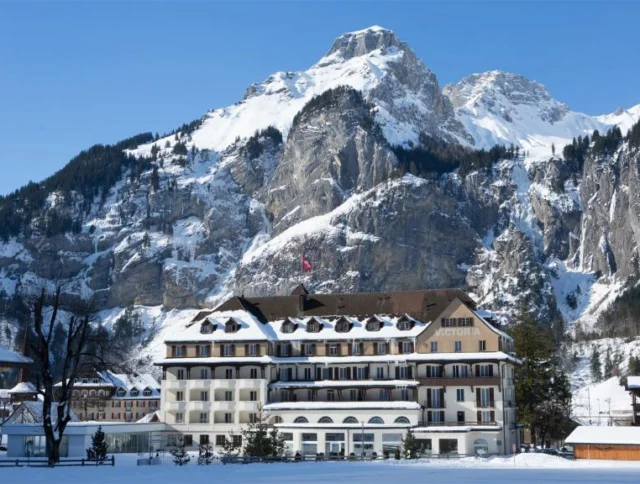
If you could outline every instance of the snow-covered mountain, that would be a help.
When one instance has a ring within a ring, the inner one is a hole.
[[[24,295],[64,281],[65,300],[93,298],[108,329],[121,317],[134,315],[149,329],[141,336],[138,357],[145,363],[161,352],[163,335],[192,316],[194,308],[213,305],[232,293],[283,294],[302,281],[316,291],[348,291],[448,287],[463,287],[508,323],[524,306],[545,325],[561,319],[570,326],[579,321],[590,329],[600,312],[622,292],[637,273],[637,214],[638,151],[622,140],[612,152],[587,153],[580,163],[550,156],[553,143],[559,156],[570,139],[619,124],[625,132],[640,116],[640,107],[596,117],[574,112],[551,96],[541,84],[516,75],[498,72],[475,74],[441,90],[435,75],[395,33],[377,26],[340,36],[318,62],[304,72],[280,72],[249,88],[244,98],[235,105],[205,113],[202,120],[158,140],[148,135],[121,148],[133,158],[109,160],[113,177],[83,190],[71,183],[47,183],[43,204],[20,226],[11,213],[34,193],[27,191],[0,202],[0,220],[13,223],[9,238],[0,244],[0,338],[11,343],[22,315],[16,302]],[[512,143],[527,152],[463,173],[455,169],[420,174],[401,164],[394,146],[412,147],[420,144],[422,135],[473,148]],[[313,264],[313,272],[300,274],[300,256],[304,253]]]

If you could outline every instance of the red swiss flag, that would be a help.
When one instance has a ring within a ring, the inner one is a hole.
[[[311,263],[307,257],[303,255],[302,255],[301,259],[301,263],[302,269],[304,272],[308,272],[312,271],[312,267]]]

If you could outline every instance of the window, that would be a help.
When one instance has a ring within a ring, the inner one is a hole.
[[[382,367],[377,367],[376,370],[376,379],[383,379],[385,378],[384,373],[384,368]]]
[[[209,443],[209,435],[207,434],[201,434],[199,438],[200,445],[208,445]]]
[[[383,342],[377,342],[376,347],[377,345],[377,354],[380,355],[385,355],[387,352],[387,343]]]
[[[454,352],[461,352],[462,350],[462,341],[455,341],[454,344]]]
[[[238,331],[239,329],[239,325],[235,320],[231,319],[225,323],[225,333],[234,333]]]
[[[176,379],[179,380],[184,380],[185,378],[185,374],[184,369],[178,369],[176,372]]]
[[[406,417],[397,417],[394,423],[399,424],[410,424],[410,422],[408,418]]]
[[[225,344],[227,345],[223,345],[223,355],[226,356],[233,356],[234,354],[234,349],[235,349],[233,344]]]
[[[233,379],[234,377],[233,372],[234,374],[233,370],[234,369],[229,368],[225,369],[225,379]]]
[[[350,323],[346,318],[343,318],[337,322],[335,328],[336,332],[345,333],[349,332],[351,328],[351,324]]]
[[[476,388],[477,394],[477,406],[483,408],[494,407],[493,394],[494,393],[492,388]]]
[[[427,421],[431,423],[439,423],[444,422],[444,416],[445,412],[443,411],[428,411],[427,414]]]
[[[313,356],[314,353],[313,348],[314,345],[310,344],[304,344],[303,347],[303,351],[304,356]]]
[[[209,414],[206,412],[201,412],[199,416],[199,423],[208,423],[209,421]]]
[[[331,344],[333,345],[329,345],[329,355],[332,356],[338,356],[339,354],[339,345],[335,344]]]
[[[457,389],[456,392],[456,401],[459,402],[463,402],[464,400],[464,389]]]
[[[364,394],[362,390],[351,389],[350,392],[350,401],[363,401],[364,399]]]
[[[226,443],[226,436],[224,435],[216,435],[216,446],[224,446]]]
[[[376,416],[369,419],[368,423],[371,424],[384,424],[384,422],[382,418]]]
[[[351,417],[346,417],[343,421],[344,424],[357,424],[359,423],[357,419],[355,417],[349,416]]]
[[[233,392],[231,391],[225,391],[224,394],[224,401],[231,402],[229,401],[233,401]]]
[[[409,390],[405,388],[404,388],[400,390],[400,400],[403,401],[409,401]]]
[[[320,323],[313,319],[307,323],[307,332],[312,333],[316,333],[320,331],[321,327]]]
[[[346,380],[348,379],[348,375],[347,368],[341,367],[342,368],[338,368],[338,379],[341,380]]]
[[[274,424],[279,424],[283,423],[283,421],[282,417],[278,416],[275,416],[273,420]],[[292,437],[288,439],[285,438],[285,440],[292,440]]]
[[[253,379],[257,379],[258,377],[258,369],[256,368],[251,368],[250,371],[250,378]]]
[[[124,388],[119,388],[116,392],[116,396],[121,398],[126,396],[126,390],[122,389]]]
[[[442,327],[455,327],[456,325],[456,319],[454,318],[442,318],[441,323]]]
[[[436,341],[431,341],[430,346],[430,350],[433,354],[434,353],[438,352],[438,342]]]
[[[201,324],[200,332],[203,334],[210,334],[214,332],[215,327],[211,322],[207,321],[206,321]]]
[[[413,344],[410,342],[402,342],[401,345],[401,352],[404,354],[408,354],[413,352]]]
[[[203,380],[208,380],[209,378],[209,370],[206,368],[202,368],[200,371],[200,379]]]
[[[406,331],[411,329],[411,321],[408,319],[402,319],[402,318],[398,321],[397,325],[398,329],[402,331]]]
[[[486,350],[486,340],[480,340],[479,343],[479,351],[481,352],[485,352]]]
[[[235,447],[239,447],[242,446],[242,436],[240,435],[234,435],[232,441],[233,439],[233,444]]]
[[[186,346],[184,345],[176,345],[172,346],[172,356],[175,357],[182,357],[186,356]]]
[[[457,454],[458,450],[458,439],[439,439],[440,454]]]
[[[181,424],[184,423],[184,413],[180,412],[179,412],[175,414],[175,423]]]
[[[143,396],[148,397],[152,395],[152,390],[148,388],[146,388],[143,392]]]
[[[312,369],[310,368],[304,368],[303,372],[304,374],[303,379],[304,377],[304,380],[308,381],[312,380]]]
[[[89,392],[89,396],[91,397],[95,397],[96,395],[96,391],[94,390],[90,390]]]
[[[202,345],[198,346],[198,356],[201,357],[207,357],[211,356],[211,347],[208,345]]]
[[[356,370],[356,379],[361,380],[365,379],[366,377],[366,368],[362,367],[358,367]]]
[[[286,334],[292,333],[295,331],[296,327],[296,325],[290,322],[284,322],[281,327],[282,334],[283,333],[288,333]]]
[[[330,417],[326,416],[322,416],[318,421],[318,423],[325,424],[329,424],[333,423],[333,421]]]
[[[98,390],[98,397],[103,397],[104,395],[104,391],[102,390]]]
[[[225,423],[233,423],[233,414],[231,413],[225,413],[224,415],[224,419]]]
[[[336,401],[336,394],[335,390],[327,390],[327,401],[333,402],[331,401]]]
[[[258,345],[256,344],[249,344],[247,350],[248,357],[249,356],[256,356],[258,353]]]
[[[473,325],[473,318],[459,318],[458,321],[458,326],[463,327],[469,327]]]
[[[258,418],[256,413],[250,413],[249,416],[249,423],[254,424],[258,422]]]
[[[465,412],[463,411],[458,411],[457,414],[457,423],[461,424],[465,423]]]
[[[294,421],[294,423],[302,424],[307,423],[309,423],[307,418],[300,416],[302,417],[297,417]]]
[[[135,388],[134,388],[130,390],[130,396],[135,397],[139,396],[139,390]]]
[[[291,353],[291,345],[287,343],[282,343],[284,344],[280,344],[280,355],[283,356],[289,356]]]
[[[477,455],[487,455],[489,451],[489,449],[488,442],[484,439],[478,439],[474,441],[474,453]]]
[[[378,331],[381,329],[381,325],[380,321],[374,318],[371,319],[366,322],[366,330],[369,331]]]
[[[477,365],[476,368],[476,376],[485,377],[492,377],[493,375],[493,366],[489,364],[487,365]]]
[[[352,354],[356,356],[360,356],[361,354],[361,347],[360,343],[353,343],[352,346]]]
[[[209,401],[209,395],[208,391],[201,391],[200,394],[200,401],[207,402],[205,401]]]
[[[480,419],[479,418],[479,423],[493,423],[495,419],[495,412],[493,411],[481,411],[479,412],[478,412]]]
[[[181,402],[184,401],[184,392],[182,391],[177,391],[176,394],[176,400],[177,402]]]

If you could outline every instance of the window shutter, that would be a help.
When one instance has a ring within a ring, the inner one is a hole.
[[[348,347],[348,354],[350,357],[353,353],[353,344],[349,344],[347,345]]]
[[[244,345],[245,356],[247,356],[249,353],[249,345],[247,344]]]
[[[386,346],[386,350],[385,353],[388,354],[390,353],[390,344],[388,342],[384,345]]]
[[[398,344],[398,352],[399,354],[403,354],[403,345],[402,341],[399,341]]]
[[[489,365],[488,367],[489,371],[489,376],[492,377],[493,377],[493,365]]]
[[[346,379],[351,379],[351,367],[347,367],[346,370]]]
[[[480,376],[480,365],[475,365],[475,376],[478,377]]]
[[[409,366],[408,371],[408,375],[410,379],[413,379],[414,378],[413,373],[414,373],[413,371],[413,367]]]
[[[480,408],[481,402],[481,390],[480,388],[476,388],[476,405],[479,409]]]
[[[235,356],[235,344],[232,344],[231,347],[231,352],[232,356]]]
[[[489,390],[490,396],[490,407],[494,407],[494,388],[490,388]]]
[[[314,355],[315,357],[316,353],[316,344],[312,344],[312,355]]]
[[[481,413],[481,411],[477,411],[477,421],[479,424],[482,420]]]
[[[431,403],[432,399],[431,396],[431,389],[427,389],[427,408],[431,408]]]
[[[325,355],[328,356],[329,354],[329,344],[325,344]]]
[[[365,367],[365,372],[364,370],[365,375],[365,379],[369,379],[369,367],[367,367],[369,366]]]
[[[322,380],[322,372],[321,368],[316,368],[316,380]]]
[[[491,411],[490,414],[490,416],[491,422],[495,422],[495,411]]]
[[[440,388],[442,389],[439,389],[440,397],[440,402],[441,408],[444,408],[445,406],[445,402],[444,389]]]
[[[396,366],[395,371],[395,378],[398,379],[399,379],[400,375],[400,368]]]

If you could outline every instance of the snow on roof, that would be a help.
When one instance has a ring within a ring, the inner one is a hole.
[[[321,387],[348,387],[350,388],[364,386],[379,387],[383,386],[406,387],[418,386],[420,382],[413,380],[338,380],[325,380],[321,381],[314,381],[292,382],[280,381],[270,384],[270,388],[298,388]]]
[[[640,389],[640,376],[628,376],[627,379],[627,388],[632,389]]]
[[[8,391],[9,394],[28,393],[37,393],[37,389],[36,388],[32,383],[28,382],[21,382]]]
[[[19,424],[24,423],[43,423],[43,401],[25,401],[20,404],[3,425]],[[51,414],[56,414],[57,412],[58,402],[51,402]],[[71,409],[69,414],[72,422],[77,422],[78,418],[74,412]]]
[[[142,418],[136,421],[138,422],[135,423],[146,423],[159,422],[160,420],[160,416],[158,411],[154,411],[147,414]]]
[[[9,350],[1,346],[0,347],[0,364],[4,363],[23,364],[27,364],[34,363],[32,359]]]
[[[636,427],[621,427],[613,426],[609,427],[595,426],[579,426],[568,437],[565,442],[569,444],[607,444],[612,445],[616,444],[625,445],[640,445],[640,430]]]
[[[144,398],[143,391],[147,389],[151,390],[151,395],[147,396],[147,398],[160,398],[160,385],[156,379],[150,374],[134,374],[130,375],[124,374],[117,374],[110,371],[103,372],[100,372],[99,375],[103,381],[110,382],[118,389],[124,389],[128,393],[122,397],[118,396],[116,391],[114,398],[132,398],[131,391],[134,390],[138,390],[138,395],[133,398]]]
[[[312,317],[279,319],[265,324],[257,320],[250,312],[241,310],[233,311],[220,311],[209,314],[204,320],[189,325],[185,328],[179,328],[165,339],[165,343],[182,342],[215,341],[259,341],[263,340],[278,341],[317,340],[323,341],[328,340],[412,338],[420,334],[429,325],[407,315],[391,315],[377,314],[373,316],[383,324],[378,331],[370,331],[366,329],[366,324],[370,317],[360,319],[344,315],[339,315],[327,317]],[[336,325],[341,319],[345,319],[352,325],[348,332],[336,332]],[[405,317],[413,324],[409,330],[399,330],[397,322]],[[234,321],[240,326],[237,332],[225,332],[225,324],[230,320]],[[296,330],[290,333],[282,332],[283,324],[287,319],[296,325]],[[323,327],[317,332],[307,332],[307,326],[312,320],[320,323]],[[215,326],[215,330],[211,333],[201,333],[201,326],[207,322]]]
[[[517,364],[522,363],[518,359],[503,352],[483,352],[457,353],[429,353],[425,354],[417,353],[389,355],[355,356],[313,356],[307,357],[303,356],[287,357],[264,356],[258,357],[202,357],[180,358],[167,358],[156,361],[154,365],[207,364],[225,363],[288,364],[345,364],[369,362],[403,363],[410,362],[431,362],[435,364],[450,362],[478,362],[507,361]]]
[[[483,310],[477,310],[473,311],[475,315],[481,319],[487,326],[490,330],[509,340],[512,340],[512,337],[502,331],[498,329],[490,323],[488,322],[486,318],[493,318],[493,314],[489,311]]]
[[[407,401],[393,401],[375,402],[358,401],[354,402],[286,402],[267,404],[262,408],[266,411],[299,410],[330,410],[351,409],[355,410],[376,409],[407,410],[420,410],[420,403]]]
[[[501,430],[503,426],[497,425],[474,425],[472,426],[439,426],[417,427],[413,428],[412,431],[418,433],[441,432],[439,433],[445,432],[449,433],[456,432],[466,432],[482,430],[491,431]]]

